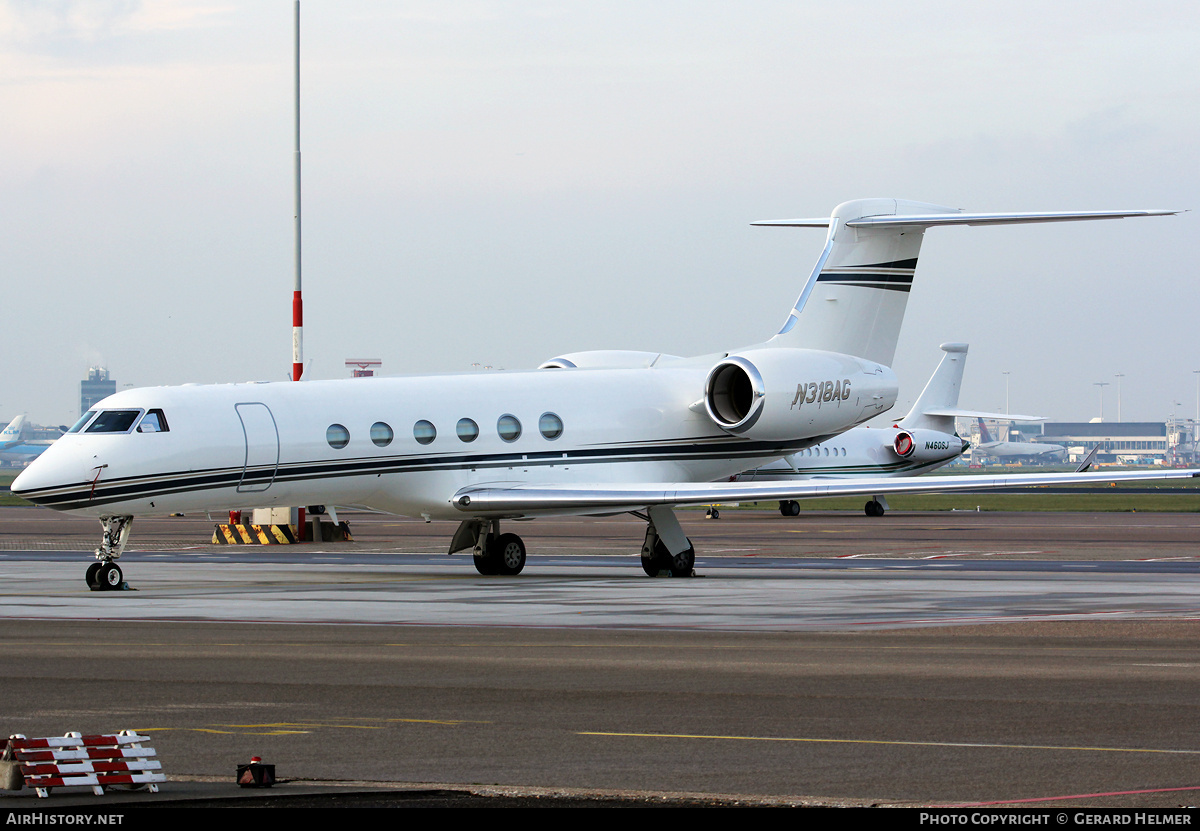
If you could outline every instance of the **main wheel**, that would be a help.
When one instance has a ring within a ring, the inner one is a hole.
[[[661,563],[656,552],[648,556],[642,554],[641,561],[642,567],[647,576],[652,577],[657,577],[661,571],[666,569],[665,564]]]
[[[496,555],[496,537],[490,534],[485,537],[482,551],[475,553],[473,560],[476,570],[483,575],[494,575],[499,573],[499,559]]]
[[[885,510],[880,502],[876,500],[871,500],[865,504],[864,509],[866,515],[870,517],[881,517],[885,514]]]
[[[656,542],[653,556],[649,558],[643,556],[642,561],[643,569],[648,576],[655,577],[665,570],[673,577],[691,577],[694,569],[694,547],[689,543],[689,548],[677,555],[671,555],[661,540]]]
[[[498,568],[497,573],[505,575],[517,575],[523,570],[526,560],[526,550],[522,540],[518,535],[507,533],[499,536],[494,543],[495,558]]]
[[[779,503],[779,509],[782,516],[797,516],[800,512],[800,506],[798,502],[794,500],[784,500]]]
[[[670,565],[670,569],[673,577],[691,577],[693,573],[695,556],[693,547],[690,544],[688,549],[681,553],[673,556],[668,554],[667,558]]]

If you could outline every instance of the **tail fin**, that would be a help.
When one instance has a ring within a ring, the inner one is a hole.
[[[0,448],[9,446],[19,442],[25,416],[22,414],[13,419],[0,433]]]
[[[992,439],[988,430],[982,418],[978,418],[978,423],[980,435],[980,444],[984,444],[992,442]]]
[[[1008,213],[965,213],[956,209],[912,201],[892,199],[864,199],[839,204],[830,218],[759,221],[755,225],[829,228],[825,248],[781,330],[769,342],[772,346],[797,347],[845,353],[887,365],[892,363],[925,229],[945,225],[1009,224],[1117,218],[1172,214],[1176,211],[1132,211]]]
[[[842,203],[826,222],[829,231],[825,247],[798,300],[780,332],[770,341],[774,345],[815,349],[850,354],[890,366],[892,362],[923,237],[924,227],[852,227],[846,223],[871,216],[894,216],[900,214],[943,214],[955,212],[952,208],[892,199],[868,199]]]
[[[957,408],[968,348],[965,343],[945,343],[940,347],[945,354],[909,413],[899,422],[899,426],[906,428],[925,428],[951,434],[956,432],[955,416],[951,413]]]

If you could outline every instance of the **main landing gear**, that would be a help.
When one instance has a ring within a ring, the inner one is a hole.
[[[798,516],[800,512],[800,506],[798,502],[794,500],[784,500],[779,502],[779,510],[782,516]]]
[[[647,529],[641,552],[641,562],[644,572],[649,576],[691,577],[694,573],[695,552],[691,542],[684,534],[671,507],[653,507],[646,514],[634,513],[647,520]]]
[[[472,550],[474,567],[480,574],[514,576],[522,572],[526,562],[526,546],[517,534],[499,532],[499,519],[475,518],[461,521],[451,543],[449,553]],[[671,508],[666,506],[656,506],[645,513],[630,512],[647,521],[647,530],[641,552],[641,566],[648,576],[691,577],[694,573],[695,554],[693,546],[682,530]]]
[[[525,544],[517,534],[499,533],[499,519],[473,519],[462,521],[452,541],[449,553],[472,548],[475,568],[481,575],[517,575],[523,570],[526,560]]]
[[[103,529],[101,545],[95,552],[96,561],[87,568],[85,580],[92,591],[102,591],[121,590],[126,588],[122,571],[115,561],[119,559],[128,541],[133,521],[133,516],[109,516],[99,518]]]
[[[885,498],[880,495],[865,503],[864,510],[867,517],[882,517],[888,509],[888,505]],[[797,516],[800,512],[800,506],[798,502],[793,500],[784,500],[779,502],[779,510],[782,516]]]

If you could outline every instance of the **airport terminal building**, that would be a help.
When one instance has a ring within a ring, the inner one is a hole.
[[[1043,431],[1037,441],[1066,446],[1069,462],[1079,462],[1095,447],[1099,447],[1096,462],[1102,464],[1142,465],[1167,463],[1169,452],[1179,441],[1179,437],[1164,422],[1048,422],[1043,425]]]
[[[1196,430],[1196,421],[1179,419],[1166,422],[1112,422],[1095,420],[1087,422],[1046,422],[1040,426],[1040,433],[1029,434],[1030,424],[1020,431],[999,419],[991,429],[1002,441],[1020,441],[1063,446],[1067,449],[1065,458],[1024,458],[1009,463],[1037,464],[1058,463],[1079,464],[1094,448],[1098,448],[1095,464],[1191,466],[1200,461],[1194,434]],[[979,445],[979,429],[972,425],[968,434],[972,445]],[[999,463],[985,458],[983,464]]]

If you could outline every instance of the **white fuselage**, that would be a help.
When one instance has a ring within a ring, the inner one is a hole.
[[[964,449],[964,442],[956,435],[926,430],[915,431],[893,426],[881,428],[856,427],[828,440],[738,476],[738,481],[781,481],[827,477],[849,477],[878,476],[883,477],[914,476],[942,467],[960,456]],[[897,437],[904,432],[914,436],[915,445],[908,456],[902,456],[896,451]]]
[[[156,514],[318,504],[361,507],[411,516],[462,519],[450,501],[461,488],[478,485],[676,482],[705,482],[726,478],[834,435],[893,405],[896,379],[888,369],[845,356],[807,351],[799,354],[779,383],[787,395],[767,393],[763,419],[778,433],[780,419],[789,418],[788,438],[735,435],[720,428],[696,402],[704,396],[706,375],[721,356],[677,361],[663,367],[628,369],[555,369],[323,381],[148,388],[121,392],[97,404],[96,411],[160,411],[167,430],[142,433],[136,420],[121,432],[94,432],[94,424],[65,435],[14,483],[13,490],[41,505],[95,516]],[[852,379],[846,398],[790,408],[797,386],[823,378]],[[513,419],[520,424],[520,436],[512,437]]]

